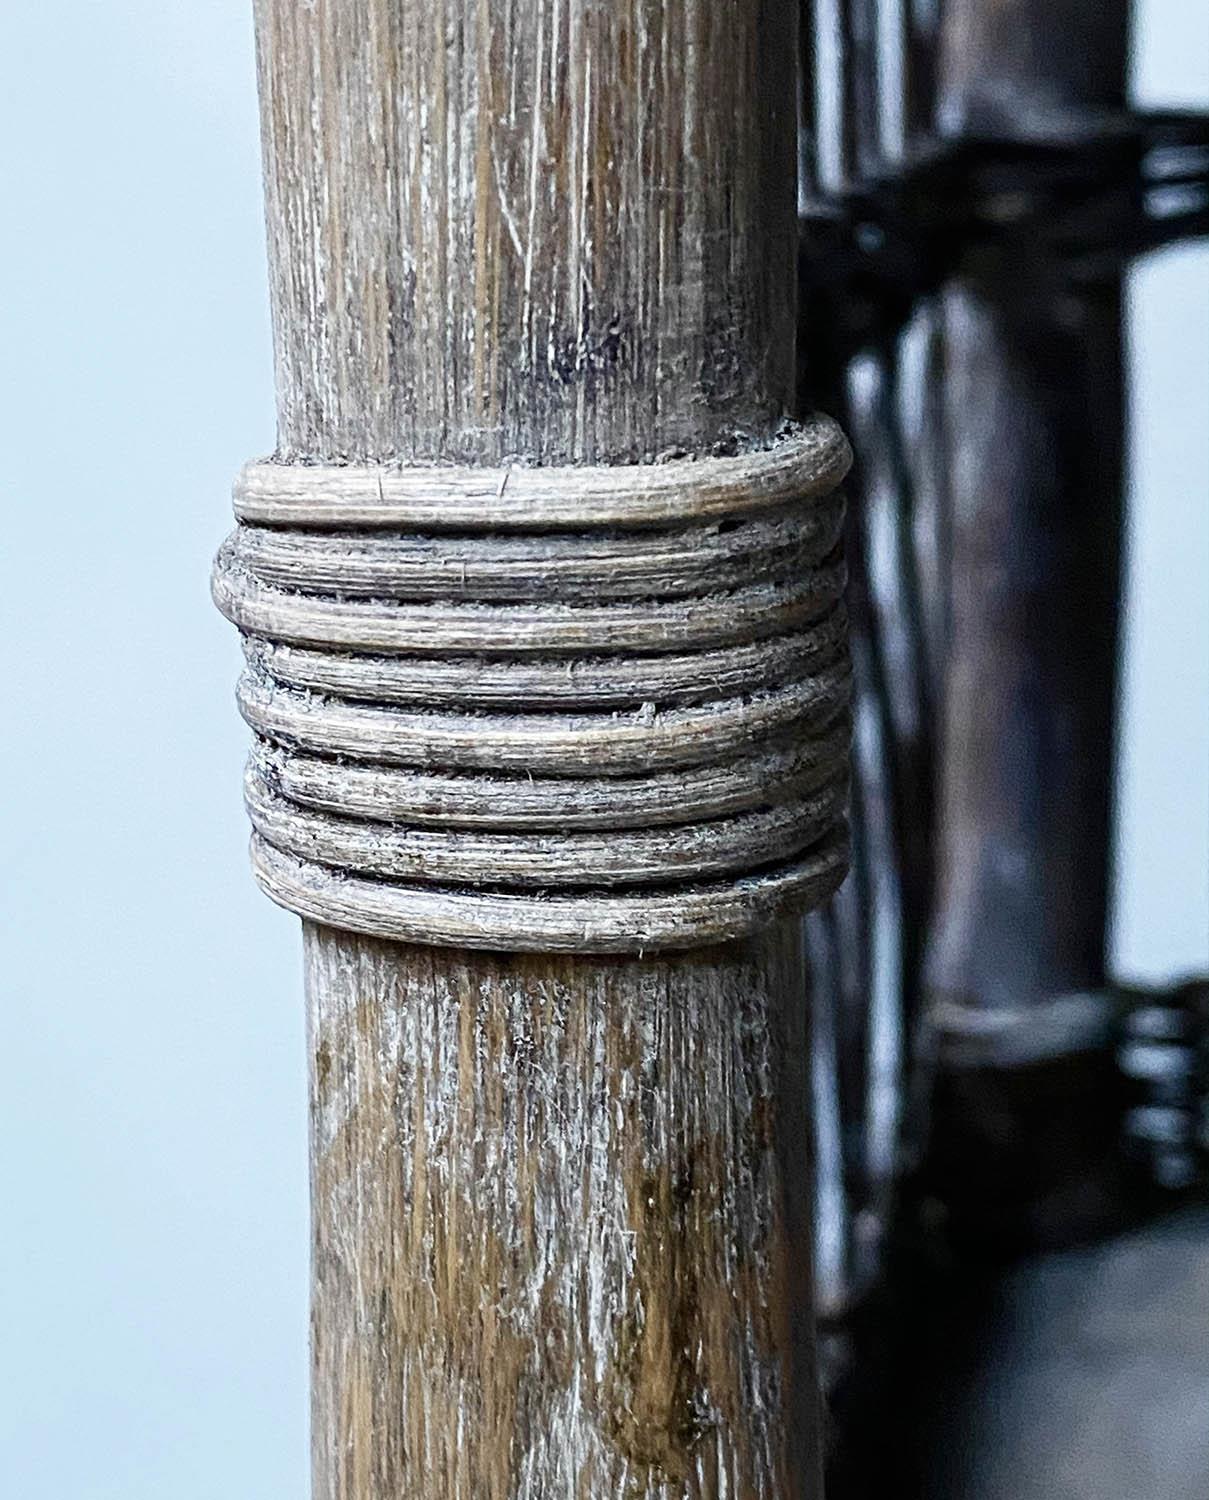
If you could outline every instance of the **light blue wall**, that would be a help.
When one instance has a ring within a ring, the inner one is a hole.
[[[306,1274],[304,1057],[297,926],[252,890],[238,786],[246,739],[231,702],[238,647],[207,601],[207,562],[228,525],[227,487],[237,463],[273,443],[249,0],[115,0],[99,4],[10,0],[0,23],[3,235],[0,239],[0,364],[5,524],[1,586],[5,781],[23,789],[5,818],[3,853],[3,1090],[0,1094],[0,1496],[17,1500],[297,1500],[305,1491]],[[1156,975],[1204,956],[1209,785],[1204,670],[1209,644],[1205,609],[1209,288],[1205,257],[1186,254],[1138,281],[1136,326],[1144,380],[1137,407],[1141,449],[1133,581],[1138,602],[1131,642],[1127,770],[1122,789],[1125,859],[1118,941],[1123,967]],[[1203,0],[1152,0],[1148,29],[1185,68],[1197,52],[1172,42],[1176,14],[1204,21]],[[1176,580],[1179,592],[1156,604],[1155,583]]]
[[[1115,969],[1123,979],[1157,983],[1175,974],[1209,971],[1209,252],[1203,244],[1172,249],[1145,261],[1131,278],[1128,302],[1133,361],[1131,373],[1131,497],[1126,543],[1121,735],[1117,803],[1117,872],[1111,952]]]
[[[3,232],[0,236],[0,412],[2,416],[4,783],[22,788],[3,820],[3,1090],[0,1094],[0,1495],[6,1500],[297,1500],[305,1491],[307,1225],[304,1051],[296,923],[256,894],[248,880],[239,785],[247,738],[232,707],[239,648],[207,598],[208,561],[229,524],[229,480],[238,461],[272,446],[271,384],[249,0],[50,5],[10,0],[0,24]]]
[[[1117,833],[1118,863],[1112,957],[1120,977],[1147,982],[1209,968],[1209,250],[1203,242],[1166,251],[1143,262],[1130,280],[1129,333],[1133,354],[1131,377],[1131,508],[1126,542],[1125,625]],[[1137,0],[1134,86],[1139,105],[1204,108],[1209,104],[1209,5],[1203,0]]]

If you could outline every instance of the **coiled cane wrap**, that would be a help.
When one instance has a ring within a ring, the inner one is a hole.
[[[256,878],[277,902],[318,922],[407,941],[517,950],[610,952],[693,946],[742,936],[788,907],[817,905],[846,872],[845,804],[850,684],[839,545],[844,505],[837,489],[851,457],[839,428],[821,416],[741,455],[606,468],[480,469],[249,464],[235,485],[236,528],[216,560],[212,589],[219,608],[244,633],[247,662],[238,701],[257,738],[246,779]]]

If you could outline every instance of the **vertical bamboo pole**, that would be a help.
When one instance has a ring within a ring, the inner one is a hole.
[[[476,953],[393,943],[308,923],[305,940],[312,1062],[314,1485],[319,1500],[516,1500],[558,1496],[792,1500],[817,1495],[818,1439],[809,1257],[805,1023],[798,924],[789,920],[750,940],[674,956],[617,958]],[[296,462],[624,463],[766,441],[791,406],[794,359],[794,8],[788,0],[630,0],[603,6],[568,0],[256,0],[281,458]]]
[[[1048,251],[1043,236],[1020,235],[1007,250],[976,250],[946,295],[947,376],[954,492],[952,640],[942,731],[938,896],[929,982],[942,1030],[939,1152],[948,1188],[982,1230],[1001,1235],[1011,1224],[1041,1235],[1066,1235],[1093,1225],[1110,1197],[1115,1109],[1102,1010],[1088,994],[1104,985],[1123,437],[1120,280],[1113,267]],[[1090,7],[1076,0],[953,0],[946,10],[940,112],[947,131],[971,137],[1079,143],[1124,105],[1128,6],[1125,0]]]

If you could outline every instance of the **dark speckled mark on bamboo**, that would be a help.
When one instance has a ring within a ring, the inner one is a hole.
[[[669,450],[706,453],[764,433],[792,406],[795,151],[792,77],[794,17],[784,0],[585,3],[581,0],[455,0],[423,5],[407,0],[257,0],[282,456],[492,462],[517,452],[546,463],[639,461]]]

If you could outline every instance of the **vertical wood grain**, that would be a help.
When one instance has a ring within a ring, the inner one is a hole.
[[[766,432],[793,404],[796,25],[790,0],[622,0],[605,5],[579,0],[257,0],[281,456],[495,462],[512,454],[547,463],[642,460],[680,449],[696,453]]]
[[[796,923],[747,944],[660,960],[551,959],[405,947],[308,925],[306,947],[312,1050],[314,1243],[315,1493],[319,1500],[610,1497],[656,1500],[810,1496],[816,1437],[806,1176],[808,1074]]]
[[[805,1002],[796,922],[746,944],[658,959],[522,957],[403,946],[309,925],[306,934],[313,1092],[313,1440],[315,1500],[810,1500],[818,1494],[817,1388],[812,1335]],[[290,460],[618,462],[721,451],[769,437],[794,403],[795,7],[783,0],[256,0],[281,457]]]

